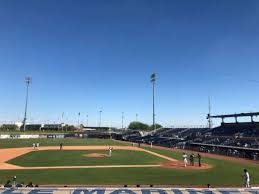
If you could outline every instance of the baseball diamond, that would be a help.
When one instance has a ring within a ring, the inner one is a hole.
[[[0,0],[0,194],[15,194],[230,194],[234,193],[259,194],[259,58],[259,0],[67,0]]]
[[[202,158],[201,167],[199,167],[197,158],[195,158],[194,166],[188,164],[185,168],[182,156],[182,150],[172,149],[141,144],[139,148],[137,144],[109,139],[32,139],[26,140],[28,144],[24,144],[24,139],[6,139],[1,143],[6,142],[5,147],[0,149],[0,180],[3,185],[7,179],[11,180],[13,176],[17,177],[17,182],[27,182],[32,181],[40,186],[47,185],[63,186],[84,185],[156,185],[175,185],[199,187],[205,187],[209,184],[214,187],[242,186],[242,168],[248,168],[251,174],[251,184],[255,185],[259,184],[257,171],[259,170],[259,166],[252,161],[212,155],[201,153]],[[40,142],[39,148],[34,148],[29,144],[33,142]],[[189,152],[185,150],[188,156],[192,153],[196,156],[196,152]],[[64,144],[62,150],[60,150],[60,141]],[[109,149],[112,148],[111,156],[109,156]],[[230,177],[222,180],[221,176]]]

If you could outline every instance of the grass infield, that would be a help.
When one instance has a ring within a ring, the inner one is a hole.
[[[48,150],[44,151],[34,151],[18,157],[9,161],[8,163],[20,166],[29,167],[35,167],[42,166],[40,167],[51,166],[85,166],[108,165],[137,165],[154,164],[158,164],[166,160],[161,158],[142,151],[118,150],[113,150],[112,157],[103,157],[99,158],[87,157],[83,155],[94,153],[108,154],[108,150]]]

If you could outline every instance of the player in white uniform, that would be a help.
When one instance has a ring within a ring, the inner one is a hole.
[[[37,149],[39,149],[39,143],[36,144]]]
[[[244,182],[244,187],[249,188],[250,186],[250,177],[248,172],[245,168],[244,170],[244,176],[243,174]]]
[[[188,162],[187,157],[188,157],[187,154],[183,153],[182,157],[183,157],[184,166],[186,167]]]
[[[33,144],[33,148],[35,151],[35,146],[36,146],[34,142]]]
[[[112,147],[109,147],[109,157],[113,156],[112,155]]]

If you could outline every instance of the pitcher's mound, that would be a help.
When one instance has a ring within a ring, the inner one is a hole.
[[[96,153],[92,153],[88,154],[84,154],[83,156],[87,157],[98,158],[108,157],[108,154]]]

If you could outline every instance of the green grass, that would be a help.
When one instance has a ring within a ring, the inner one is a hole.
[[[66,184],[73,185],[71,184],[106,185],[117,185],[130,184],[134,185],[139,184],[170,185],[199,186],[203,185],[204,187],[208,182],[213,186],[242,186],[243,181],[241,176],[242,170],[237,167],[236,172],[230,171],[225,172],[220,169],[219,168],[217,173],[213,173],[208,171],[181,171],[163,168],[114,168],[92,169],[68,169],[36,170],[32,170],[0,171],[0,178],[1,183],[15,175],[17,176],[17,181],[27,182],[32,181],[36,184]],[[251,184],[258,183],[258,179],[256,179],[256,170],[251,175]]]
[[[113,150],[112,157],[97,158],[93,158],[84,156],[86,154],[95,153],[108,154],[108,150],[61,150],[63,151],[57,150],[47,150],[43,151],[34,151],[18,157],[7,162],[13,164],[20,166],[30,167],[45,166],[79,166],[110,165],[121,165],[154,164],[158,164],[163,161],[166,160],[145,152],[141,151],[117,150]]]
[[[65,146],[72,145],[76,146],[85,145],[108,145],[113,146],[117,145],[119,146],[128,145],[127,143],[116,141],[109,139],[72,139],[68,138],[62,139],[49,139],[45,138],[47,139],[0,139],[0,148],[6,148],[25,147],[32,147],[32,144],[35,143],[40,143],[40,146],[59,146],[62,141],[64,145]]]
[[[38,130],[36,131],[24,131],[26,132],[22,131],[0,131],[0,134],[6,134],[15,135],[13,134],[18,135],[18,134],[21,135],[26,135],[30,134],[28,135],[34,134],[32,135],[37,134],[60,134],[75,133],[72,131],[53,131],[49,130],[43,131]]]
[[[243,181],[242,176],[244,168],[247,168],[250,174],[252,185],[259,184],[259,165],[255,164],[243,164],[239,162],[202,157],[203,161],[212,165],[213,165],[213,168],[208,170],[176,170],[159,167],[149,168],[114,168],[92,169],[62,169],[40,170],[0,170],[0,183],[2,184],[16,174],[18,181],[22,181],[26,182],[32,181],[37,184],[60,184],[77,185],[81,184],[96,185],[120,185],[129,184],[133,185],[138,184],[170,185],[191,186],[204,186],[209,183],[213,186],[242,186]],[[104,145],[119,144],[121,143],[109,140],[71,140],[66,144],[72,145],[88,145],[92,144],[97,145]],[[178,159],[182,159],[182,153],[174,152],[170,150],[162,150],[155,148],[146,147],[145,149],[151,150],[158,153]],[[45,142],[45,145],[50,145],[57,144],[59,140],[50,139]],[[128,156],[124,159],[129,161],[134,159],[134,157]],[[8,144],[12,147],[24,147],[19,145]],[[48,159],[52,162],[48,154],[44,160]],[[71,157],[70,161],[65,162],[73,162]],[[60,162],[59,163],[63,161],[63,155]],[[39,165],[40,159],[36,164]],[[0,145],[4,146],[1,142]],[[19,142],[23,144],[25,142]]]

